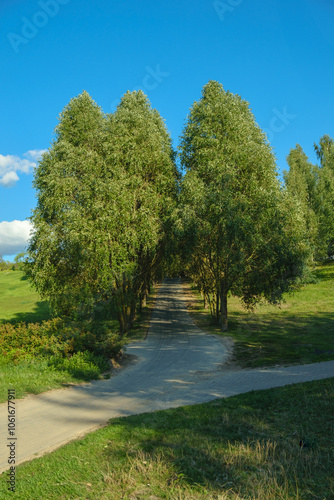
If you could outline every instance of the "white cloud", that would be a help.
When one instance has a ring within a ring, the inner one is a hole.
[[[24,251],[25,247],[27,246],[30,235],[32,231],[32,224],[28,221],[21,221],[16,220],[8,222],[6,221],[0,222],[0,255],[15,255],[20,252]]]
[[[36,162],[40,160],[43,154],[44,153],[48,150],[44,149],[42,150],[31,150],[24,154],[23,156],[25,156],[31,159]]]
[[[15,171],[9,171],[11,172],[7,172],[0,180],[0,184],[5,187],[10,188],[8,187],[13,187],[19,179],[19,178]]]
[[[22,172],[26,174],[30,174],[32,172],[38,161],[46,150],[31,150],[23,155],[25,159],[15,155],[5,155],[0,154],[0,184],[5,187],[9,188],[14,186],[19,179],[17,172]]]

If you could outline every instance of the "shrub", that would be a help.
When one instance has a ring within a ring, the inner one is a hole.
[[[57,354],[65,356],[69,353],[70,346],[68,341],[65,341],[58,336],[57,332],[59,324],[59,319],[54,319],[41,324],[29,323],[19,323],[15,325],[8,323],[0,324],[0,349],[3,357],[9,361],[18,361],[33,355],[55,355]]]
[[[301,279],[300,278],[300,282],[302,285],[311,284],[316,284],[320,282],[321,281],[316,275],[314,271],[309,266],[305,266],[304,270],[303,271],[303,275]]]
[[[5,360],[10,361],[17,362],[30,356],[55,356],[61,358],[69,358],[77,353],[82,353],[87,351],[93,355],[103,358],[109,358],[117,356],[124,345],[125,340],[115,333],[105,324],[97,324],[87,321],[75,323],[69,323],[61,318],[57,318],[39,323],[20,323],[15,325],[8,323],[0,324],[0,350]]]
[[[104,358],[95,356],[95,355],[87,351],[84,352],[79,352],[74,354],[69,358],[64,358],[60,356],[51,356],[48,361],[48,365],[59,371],[66,371],[75,378],[79,378],[85,380],[100,379],[100,373],[109,369],[109,362]]]
[[[112,331],[107,324],[95,323],[88,321],[83,321],[72,325],[71,330],[71,336],[69,340],[71,348],[74,352],[90,351],[98,356],[102,356],[110,359],[118,355],[125,343],[125,338]]]

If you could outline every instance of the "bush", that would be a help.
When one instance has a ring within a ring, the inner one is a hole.
[[[315,273],[310,267],[306,266],[303,271],[303,275],[300,281],[300,282],[302,285],[311,284],[316,284],[320,282],[321,280],[317,277]]]
[[[15,325],[8,323],[0,324],[0,350],[5,360],[16,362],[31,356],[36,356],[60,355],[65,356],[69,354],[70,350],[70,345],[68,340],[61,339],[58,335],[58,328],[60,323],[59,319],[54,319],[40,324],[30,323],[20,323]]]
[[[79,352],[74,354],[69,358],[64,358],[60,356],[51,356],[48,361],[48,365],[54,368],[58,371],[66,371],[75,378],[79,378],[86,380],[99,379],[102,372],[107,371],[110,367],[108,361],[104,358],[95,356],[86,350],[85,352]]]
[[[114,332],[104,323],[94,323],[90,321],[83,321],[79,323],[73,323],[71,327],[71,336],[69,340],[71,348],[75,352],[89,351],[98,356],[103,356],[109,358],[109,359],[117,356],[125,344],[125,337],[121,336]]]
[[[26,323],[13,324],[7,323],[0,325],[0,351],[5,359],[16,362],[31,356],[55,356],[61,358],[69,358],[77,353],[83,353],[87,351],[91,354],[101,358],[109,358],[117,356],[124,345],[125,339],[113,332],[104,324],[95,324],[89,321],[85,321],[78,323],[69,323],[61,318],[56,318],[51,320],[42,322],[41,324],[33,323],[26,324]]]

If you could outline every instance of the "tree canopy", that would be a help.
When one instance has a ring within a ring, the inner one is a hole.
[[[170,137],[158,112],[152,109],[145,95],[140,91],[125,94],[114,115],[106,116],[86,92],[71,100],[60,116],[60,121],[56,129],[56,139],[37,167],[34,184],[38,195],[38,204],[31,218],[35,230],[28,249],[30,257],[27,271],[40,293],[49,299],[55,310],[61,314],[93,316],[98,308],[116,306],[122,333],[126,332],[133,316],[138,293],[142,292],[151,276],[159,249],[166,235],[168,209],[175,200],[177,172]]]
[[[221,326],[223,330],[227,329],[227,298],[229,293],[240,296],[248,307],[263,298],[276,303],[302,273],[307,251],[302,217],[289,198],[282,193],[276,174],[275,159],[265,135],[256,123],[247,103],[238,96],[224,90],[218,82],[210,81],[203,89],[202,98],[192,106],[181,140],[181,161],[186,170],[181,189],[181,205],[178,226],[188,248],[189,270],[216,311],[217,319],[221,317]]]
[[[311,211],[319,208],[319,197],[314,196],[313,175],[314,171],[300,148],[290,154],[291,169],[286,178],[290,188],[283,191],[277,177],[275,157],[265,135],[257,124],[247,102],[224,89],[220,83],[211,80],[203,89],[202,98],[193,104],[181,137],[180,160],[186,172],[182,179],[176,165],[176,154],[164,122],[142,91],[125,93],[114,113],[106,116],[86,91],[72,99],[60,115],[53,142],[36,169],[34,182],[38,202],[31,218],[34,230],[28,249],[27,273],[42,296],[49,300],[56,313],[73,318],[96,318],[108,312],[117,313],[121,334],[127,333],[132,324],[137,308],[144,304],[152,279],[169,271],[186,270],[202,290],[206,302],[220,321],[222,329],[227,329],[227,298],[231,293],[240,297],[248,308],[263,299],[275,303],[281,300],[283,293],[291,289],[302,274],[309,251],[309,239],[305,236],[312,224]],[[325,170],[332,176],[332,143],[326,138],[317,149]],[[309,208],[310,218],[305,217],[305,206]],[[326,200],[320,204],[326,212]],[[296,204],[296,197],[304,201]]]
[[[290,171],[284,172],[285,188],[301,206],[307,226],[308,231],[308,235],[315,259],[321,259],[333,255],[334,251],[334,141],[328,134],[320,138],[319,144],[314,144],[314,148],[320,165],[313,165],[308,159],[300,145],[297,144],[296,147],[291,149],[287,159]]]

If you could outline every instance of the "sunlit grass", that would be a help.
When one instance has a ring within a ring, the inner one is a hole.
[[[11,388],[15,389],[16,397],[18,400],[28,394],[38,394],[48,390],[60,388],[65,384],[74,383],[79,383],[85,381],[85,377],[76,377],[72,375],[67,371],[57,370],[48,364],[47,359],[36,359],[28,361],[21,361],[17,364],[9,363],[0,363],[0,403],[7,401],[7,390]]]
[[[333,462],[333,431],[332,427],[334,388],[334,379],[330,379],[270,390],[253,392],[208,403],[111,420],[108,426],[66,446],[49,455],[17,467],[17,496],[21,499],[132,499],[197,499],[256,499],[263,500],[315,498],[328,499],[334,497]],[[0,498],[8,498],[3,474],[0,489]]]
[[[94,369],[88,364],[81,363],[78,370],[75,362],[66,368],[65,363],[69,360],[64,360],[64,364],[49,364],[47,358],[33,357],[29,360],[23,360],[15,362],[7,362],[0,352],[0,403],[6,400],[8,387],[16,388],[16,398],[21,398],[28,394],[38,394],[48,390],[60,388],[71,383],[80,383],[92,379],[98,378],[98,368]],[[23,279],[25,275],[19,271],[2,271],[0,275],[0,323],[9,322],[13,323],[22,322],[39,322],[49,319],[50,311],[47,302],[41,302],[37,292],[31,288],[29,282]],[[129,335],[130,342],[145,338],[149,325],[151,314],[154,307],[157,291],[155,287],[147,300],[147,305],[138,316]],[[108,321],[110,328],[118,328],[118,321]],[[108,370],[103,369],[99,375],[102,376],[103,371],[108,378]]]
[[[14,271],[9,270],[0,272],[0,323],[6,321],[17,322],[21,321],[32,322],[40,322],[50,318],[50,310],[47,302],[42,300],[36,291],[31,286],[30,282],[24,278],[24,273],[18,270]]]
[[[315,273],[320,282],[303,286],[301,290],[291,295],[286,295],[281,306],[258,305],[253,313],[246,312],[239,299],[231,296],[228,301],[229,327],[227,334],[223,334],[208,312],[204,309],[200,294],[192,289],[193,299],[190,305],[189,311],[197,324],[206,331],[229,336],[235,341],[234,358],[239,365],[247,367],[253,367],[280,364],[309,363],[334,359],[334,263],[318,267]]]

